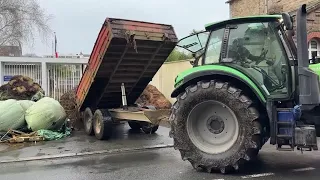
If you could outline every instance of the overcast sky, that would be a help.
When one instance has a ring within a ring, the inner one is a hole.
[[[225,4],[225,0],[200,0],[196,1],[186,0],[39,0],[41,5],[48,13],[53,15],[53,19],[49,22],[53,31],[57,32],[58,46],[58,50],[59,54],[79,53],[81,51],[84,53],[91,53],[95,41],[102,24],[106,17],[120,18],[169,24],[173,25],[177,34],[178,38],[182,38],[190,33],[192,29],[203,30],[205,24],[229,18],[229,9],[227,4]],[[48,43],[43,43],[38,39],[32,48],[25,47],[23,53],[36,53],[37,55],[52,54],[52,38]]]

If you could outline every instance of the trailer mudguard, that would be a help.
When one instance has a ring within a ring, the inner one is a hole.
[[[260,101],[264,104],[266,103],[266,95],[267,94],[263,93],[262,87],[260,90],[256,83],[252,80],[254,78],[249,78],[249,76],[232,67],[217,65],[203,65],[205,66],[200,66],[189,69],[181,73],[176,77],[174,86],[175,88],[171,95],[172,99],[178,96],[184,89],[192,83],[195,83],[195,81],[199,81],[205,79],[210,79],[210,77],[212,77],[217,76],[227,78],[236,79],[250,88],[255,94]]]

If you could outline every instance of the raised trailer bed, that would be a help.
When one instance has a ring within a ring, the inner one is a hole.
[[[141,108],[136,106],[135,102],[160,68],[174,48],[178,40],[172,26],[168,25],[121,19],[107,18],[104,23],[101,29],[95,44],[86,69],[77,90],[77,104],[79,109],[83,114],[86,132],[91,135],[95,134],[98,139],[109,139],[112,133],[113,124],[120,120],[130,121],[129,124],[133,129],[141,129],[147,133],[154,133],[158,127],[160,119],[166,118],[169,114],[169,110],[157,110],[151,107]]]

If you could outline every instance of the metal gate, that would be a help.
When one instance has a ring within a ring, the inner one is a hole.
[[[47,67],[47,78],[48,90],[47,95],[58,100],[60,99],[61,95],[62,95],[68,91],[73,89],[77,87],[81,79],[82,74],[83,72],[83,68],[84,68],[82,64],[48,64]]]
[[[40,84],[41,87],[42,83],[42,78],[41,67],[41,63],[4,63],[3,66],[3,82],[6,83],[12,78],[12,76],[18,75],[22,75],[27,76],[31,78],[36,82]]]

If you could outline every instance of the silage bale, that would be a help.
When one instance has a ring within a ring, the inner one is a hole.
[[[7,131],[10,129],[16,130],[24,127],[26,123],[25,122],[25,115],[26,109],[27,109],[32,106],[32,102],[28,101],[19,101],[12,99],[8,99],[10,100],[0,101],[0,131]]]
[[[33,104],[26,112],[25,118],[28,125],[28,128],[33,131],[37,131],[41,129],[50,130],[59,130],[63,125],[66,119],[66,113],[64,109],[60,104],[59,102],[52,98],[46,97],[44,97],[38,101]]]

